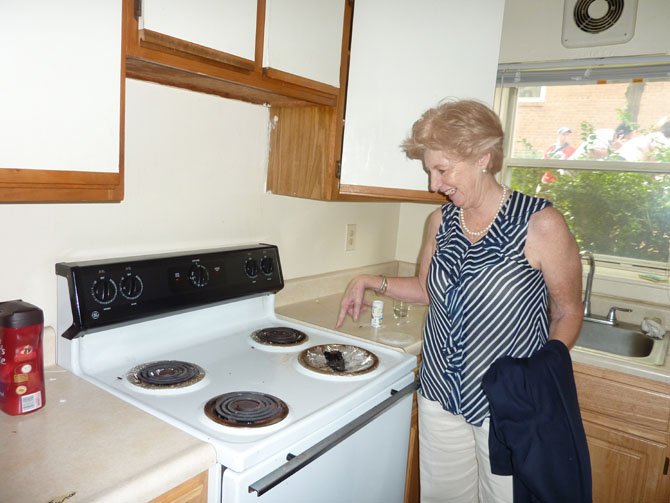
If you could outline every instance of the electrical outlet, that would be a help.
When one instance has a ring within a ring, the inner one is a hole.
[[[347,224],[346,227],[345,250],[348,251],[354,251],[356,248],[356,224]]]

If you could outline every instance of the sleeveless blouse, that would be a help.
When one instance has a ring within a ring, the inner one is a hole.
[[[533,213],[551,205],[549,201],[512,192],[486,235],[473,245],[465,236],[459,222],[459,209],[452,204],[443,205],[441,225],[436,236],[436,250],[431,261],[427,282],[430,301],[423,334],[422,362],[419,375],[421,393],[427,399],[439,402],[446,410],[463,416],[466,422],[478,426],[490,415],[488,402],[481,386],[483,376],[493,362],[502,356],[529,357],[548,341],[548,295],[542,272],[531,267],[524,254],[529,220]]]

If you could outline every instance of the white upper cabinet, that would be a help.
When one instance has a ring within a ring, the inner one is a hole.
[[[0,168],[118,173],[120,164],[120,126],[122,50],[121,42],[122,24],[122,3],[118,1],[62,0],[2,0],[0,4],[0,146]]]
[[[502,0],[447,1],[443,0],[359,0],[355,2],[340,184],[345,185],[424,190],[428,189],[428,179],[419,162],[407,160],[399,146],[409,133],[413,123],[426,110],[446,97],[473,98],[492,104],[500,43],[504,5]]]
[[[257,4],[256,0],[142,0],[142,15],[139,28],[148,30],[196,44],[211,49],[234,55],[253,62],[255,54]]]
[[[345,0],[267,0],[264,54],[263,66],[278,70],[333,86],[339,87],[344,8]]]

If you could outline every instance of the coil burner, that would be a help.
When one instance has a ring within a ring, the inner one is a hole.
[[[267,327],[253,332],[251,336],[253,340],[263,345],[280,346],[291,346],[298,345],[304,342],[308,339],[308,336],[302,331],[287,327]]]
[[[213,398],[207,402],[204,408],[205,414],[218,424],[235,427],[259,427],[268,426],[279,422],[287,416],[289,411],[287,404],[278,398],[268,394],[248,391],[241,391],[227,393]]]
[[[318,373],[334,376],[357,376],[371,372],[376,369],[379,363],[378,357],[374,354],[362,348],[356,346],[339,344],[325,344],[311,347],[301,352],[298,358],[299,363],[304,367]]]
[[[172,360],[163,360],[141,364],[130,370],[126,375],[127,380],[132,384],[148,389],[169,389],[182,388],[194,385],[200,381],[205,377],[205,371],[197,365],[187,362]]]

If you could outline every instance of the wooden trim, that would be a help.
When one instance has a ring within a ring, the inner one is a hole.
[[[269,157],[267,187],[272,193],[322,200],[328,197],[327,190],[330,185],[327,169],[335,163],[331,146],[334,140],[335,118],[335,109],[331,107],[270,107],[270,117],[272,129],[270,136],[270,150],[273,154]],[[295,169],[297,165],[301,169]]]
[[[126,105],[125,101],[126,93],[126,54],[128,42],[127,37],[127,32],[124,28],[124,23],[126,5],[122,5],[122,14],[120,60],[121,67],[120,76],[120,121],[118,169],[118,177],[115,188],[113,198],[109,199],[110,202],[118,202],[123,200],[125,193],[125,113]],[[131,4],[131,16],[133,6]]]
[[[573,363],[574,374],[583,418],[606,427],[629,432],[639,436],[658,441],[664,441],[670,433],[670,385],[665,383],[585,364]]]
[[[258,73],[262,72],[264,52],[265,29],[266,19],[266,0],[257,0],[257,14],[256,27],[255,50],[255,60],[254,71]]]
[[[350,185],[345,184],[340,186],[340,195],[342,200],[354,200],[346,198],[348,196],[361,197],[384,200],[405,201],[439,204],[443,204],[447,202],[446,197],[440,194],[427,191],[404,189],[398,189],[381,187]]]
[[[305,81],[298,84],[281,81],[265,77],[262,70],[263,41],[258,39],[259,32],[264,34],[265,12],[265,0],[258,0],[257,27],[257,36],[255,54],[256,61],[246,64],[244,59],[234,60],[212,59],[206,54],[195,54],[166,47],[140,40],[138,21],[134,16],[133,5],[134,0],[124,0],[125,15],[123,20],[127,39],[126,52],[127,77],[134,78],[254,103],[287,106],[303,106],[316,105],[335,106],[336,96],[331,92],[324,92],[305,85]],[[189,43],[184,42],[187,51]]]
[[[251,103],[301,107],[317,104],[332,106],[335,98],[306,88],[280,84],[275,86],[275,90],[263,89],[263,84],[249,85],[242,85],[234,80],[218,78],[163,64],[132,58],[128,58],[126,62],[126,73],[127,77],[219,96]]]
[[[341,200],[342,196],[340,193],[339,180],[340,174],[338,171],[341,165],[344,132],[350,58],[352,29],[353,25],[354,5],[353,1],[346,1],[345,6],[343,24],[343,33],[341,49],[340,80],[340,90],[337,102],[336,123],[333,148],[334,160],[328,173],[330,183],[328,187],[328,200]]]
[[[204,503],[207,501],[208,483],[208,472],[205,471],[164,493],[156,498],[152,499],[150,503]]]
[[[574,372],[582,373],[609,380],[614,380],[618,382],[624,383],[641,388],[651,390],[665,394],[670,395],[670,383],[642,377],[623,372],[578,362],[573,362]]]
[[[16,169],[0,169],[0,202],[113,202],[123,200],[123,181],[121,173],[109,173]]]
[[[263,73],[266,77],[294,84],[299,86],[306,87],[319,91],[325,94],[331,94],[335,100],[339,92],[338,88],[330,85],[283,71],[268,67],[263,69]]]
[[[156,48],[173,52],[187,57],[194,56],[207,60],[225,64],[248,71],[253,71],[255,67],[255,62],[247,59],[190,42],[181,39],[145,29],[139,30],[139,43],[141,47]]]

